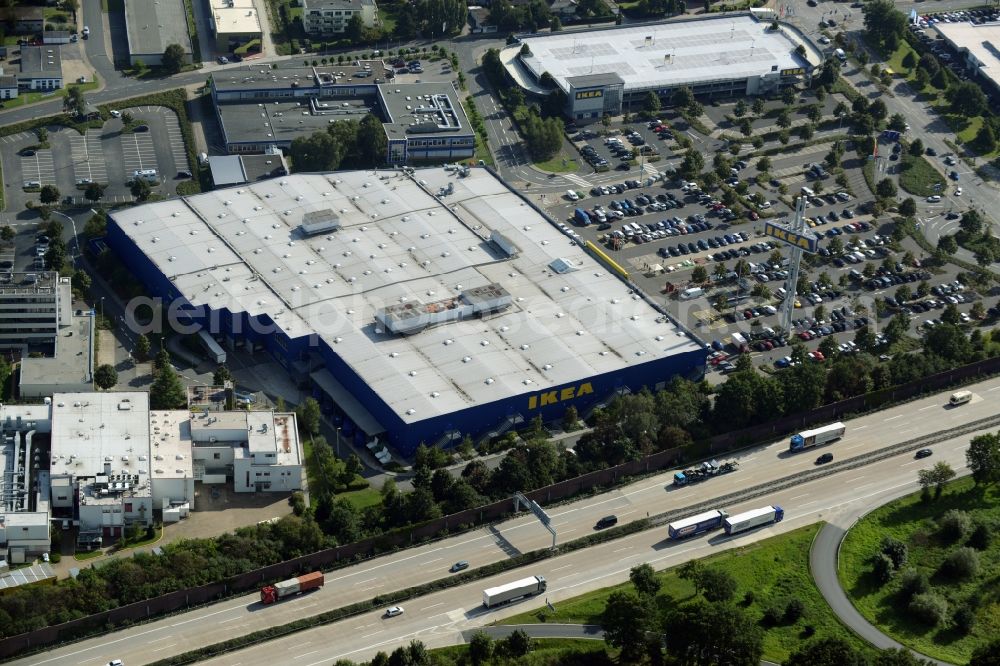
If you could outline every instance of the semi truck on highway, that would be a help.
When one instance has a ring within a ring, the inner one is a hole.
[[[496,587],[483,590],[483,606],[491,608],[523,598],[542,593],[546,590],[547,584],[545,578],[541,576],[533,576]]]
[[[779,522],[783,519],[784,513],[783,509],[779,506],[769,506],[729,517],[724,519],[723,523],[723,527],[727,535],[734,535],[765,525]]]
[[[730,461],[721,464],[715,460],[703,462],[698,468],[685,470],[675,473],[673,481],[673,485],[678,486],[683,486],[734,471],[738,468],[738,462],[734,461]]]
[[[719,528],[728,515],[725,511],[719,510],[713,510],[677,521],[668,524],[668,537],[673,540],[678,540],[694,536],[703,532]]]
[[[276,583],[272,585],[265,586],[260,590],[261,602],[265,604],[273,603],[281,599],[324,587],[324,576],[322,572],[312,572],[307,574]]]
[[[819,445],[828,443],[841,438],[845,433],[846,428],[843,423],[838,422],[816,429],[803,431],[792,436],[790,442],[790,451],[795,452],[804,450]]]

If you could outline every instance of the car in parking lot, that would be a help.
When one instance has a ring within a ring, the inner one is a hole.
[[[133,128],[133,132],[139,133],[143,132],[147,132],[149,131],[149,127],[148,125],[140,124],[142,125],[138,125]]]
[[[29,148],[25,148],[18,153],[23,157],[30,157],[36,155],[36,150]]]
[[[932,195],[927,197],[926,201],[929,203],[937,203],[941,201],[941,196],[937,195]]]
[[[229,61],[228,57],[224,56],[220,56],[216,59],[218,63],[224,65],[229,63]]]

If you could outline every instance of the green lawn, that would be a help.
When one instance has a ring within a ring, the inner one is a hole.
[[[939,172],[922,156],[914,156],[905,153],[900,160],[900,167],[899,184],[902,189],[911,194],[923,197],[943,193],[944,187],[934,190],[933,185],[939,183],[944,184],[946,178]]]
[[[381,502],[381,493],[379,489],[369,487],[365,489],[336,494],[337,499],[343,498],[349,501],[360,511],[367,507],[376,505]]]
[[[84,561],[96,558],[104,554],[102,550],[99,549],[97,550],[74,554],[74,559],[80,561]]]
[[[961,509],[975,516],[997,521],[1000,517],[1000,489],[977,490],[969,476],[948,485],[946,492],[939,500],[924,504],[916,493],[876,510],[863,519],[848,533],[841,550],[839,577],[844,588],[859,611],[882,630],[907,646],[933,657],[953,663],[967,663],[973,648],[996,637],[1000,631],[1000,542],[995,537],[989,548],[980,552],[981,574],[969,582],[957,583],[936,573],[944,557],[959,544],[945,544],[936,533],[933,520],[949,509]],[[967,605],[975,609],[976,623],[970,635],[964,636],[953,628],[929,628],[900,611],[905,602],[900,599],[896,580],[881,588],[871,575],[868,561],[886,534],[908,545],[908,565],[928,574],[932,588],[946,599],[951,610]]]
[[[818,523],[741,548],[704,558],[703,565],[717,567],[730,573],[740,584],[736,597],[739,603],[748,591],[753,591],[753,602],[746,607],[752,617],[760,617],[769,604],[795,597],[802,601],[806,608],[803,618],[793,625],[773,627],[765,632],[764,659],[781,663],[807,639],[803,632],[807,625],[816,629],[812,639],[835,636],[842,638],[858,649],[867,649],[866,644],[838,621],[813,583],[808,564],[808,552],[815,535],[823,524]],[[551,623],[599,623],[606,599],[615,590],[632,588],[628,583],[586,594],[557,604],[555,613],[545,610],[524,613],[504,620],[504,624],[523,624],[543,621]],[[681,603],[694,599],[694,589],[690,583],[679,578],[675,567],[660,573],[662,603]]]
[[[571,173],[579,170],[579,165],[577,160],[561,153],[548,160],[534,163],[535,167],[543,171],[551,173]]]

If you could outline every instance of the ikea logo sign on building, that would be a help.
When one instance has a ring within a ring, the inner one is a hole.
[[[588,381],[577,386],[571,386],[556,390],[548,391],[529,396],[528,401],[528,409],[534,409],[551,405],[570,400],[587,395],[593,394],[592,384]]]
[[[575,93],[575,99],[580,100],[582,99],[597,98],[603,97],[603,89],[598,89],[596,90],[582,91]]]
[[[814,254],[818,248],[818,238],[813,234],[804,232],[800,233],[792,231],[786,228],[770,222],[766,222],[764,226],[764,234],[775,238],[795,247],[798,247]]]

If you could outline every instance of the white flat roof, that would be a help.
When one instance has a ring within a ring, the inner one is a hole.
[[[525,37],[521,41],[529,46],[532,55],[521,60],[537,76],[547,71],[566,93],[570,89],[566,78],[596,74],[617,74],[623,79],[625,90],[667,88],[718,80],[736,80],[804,66],[804,62],[793,53],[797,43],[782,33],[769,31],[770,23],[757,21],[747,14],[715,18],[677,21],[586,32],[558,32],[550,35]]]
[[[991,80],[1000,88],[1000,23],[975,24],[970,22],[957,22],[953,23],[939,22],[934,24],[934,28],[943,36],[958,48],[965,48],[980,64],[980,72]]]
[[[210,0],[210,10],[213,15],[217,32],[223,34],[240,34],[261,32],[260,21],[252,0]]]
[[[464,179],[442,168],[417,170],[412,178],[399,171],[362,171],[290,176],[117,211],[112,218],[192,304],[271,317],[291,338],[317,333],[407,423],[522,394],[529,394],[700,348],[686,336],[485,169],[473,169]],[[375,310],[407,301],[433,302],[497,282],[514,297],[510,308],[487,318],[448,323],[405,337],[376,331]],[[340,230],[304,239],[297,230],[306,213],[327,208],[339,215]],[[496,229],[520,249],[517,256],[509,259],[484,240]],[[557,258],[566,259],[579,270],[558,275],[547,266]],[[455,191],[438,200],[435,195],[450,183]]]
[[[110,392],[105,393],[56,393],[52,399],[51,476],[66,475],[77,477],[103,475],[106,463],[110,465],[112,474],[140,475],[139,486],[149,481],[149,405],[147,392]]]
[[[191,413],[185,410],[159,410],[150,412],[150,460],[146,467],[153,479],[193,478],[192,461]]]

